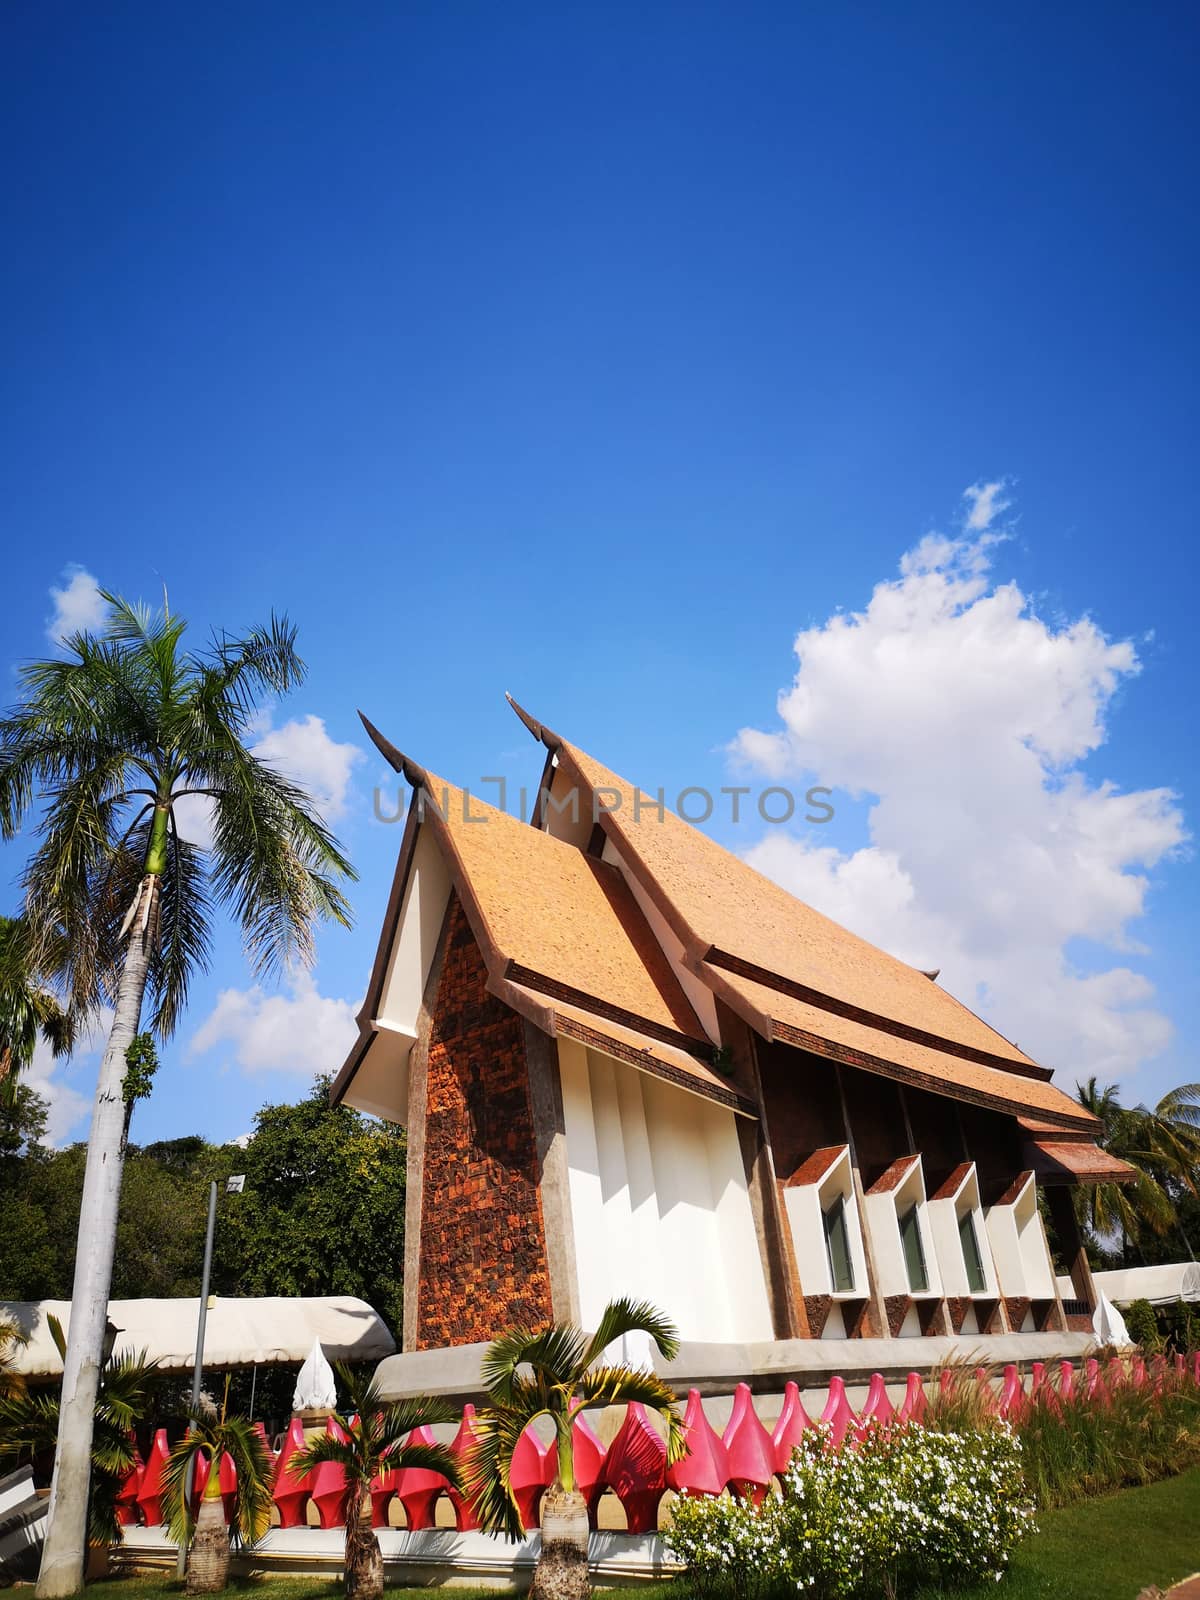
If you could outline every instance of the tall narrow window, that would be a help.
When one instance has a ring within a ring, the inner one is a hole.
[[[855,1286],[844,1195],[839,1195],[830,1207],[823,1212],[823,1224],[827,1254],[834,1293],[852,1293]]]
[[[973,1293],[985,1293],[987,1286],[986,1278],[972,1209],[967,1209],[958,1217],[958,1228],[969,1289]]]
[[[899,1227],[910,1292],[914,1294],[925,1294],[928,1290],[928,1277],[923,1246],[921,1238],[917,1205],[913,1204],[899,1216]]]

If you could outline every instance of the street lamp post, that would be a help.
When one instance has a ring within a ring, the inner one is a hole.
[[[202,1390],[203,1362],[218,1193],[218,1182],[214,1179],[210,1185],[205,1248],[199,1306],[195,1360],[191,1393],[191,1407],[193,1411],[197,1408]],[[225,1187],[227,1194],[244,1192],[245,1174],[227,1176]],[[186,1539],[180,1546],[177,1557],[177,1577],[183,1579],[186,1570],[187,1546]],[[219,1471],[220,1462],[213,1462],[212,1470]],[[184,1496],[186,1501],[188,1489],[185,1485]]]

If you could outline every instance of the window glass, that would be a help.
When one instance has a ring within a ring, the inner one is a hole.
[[[985,1272],[972,1210],[967,1208],[958,1218],[959,1233],[969,1288],[972,1293],[984,1293],[987,1287]]]
[[[854,1291],[854,1275],[850,1251],[848,1223],[844,1196],[839,1195],[831,1206],[822,1213],[827,1254],[834,1292],[847,1293]]]
[[[912,1204],[899,1218],[900,1233],[910,1292],[914,1294],[925,1294],[928,1290],[928,1278],[919,1225],[917,1204]]]

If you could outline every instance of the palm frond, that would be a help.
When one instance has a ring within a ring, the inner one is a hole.
[[[583,1365],[588,1366],[600,1359],[609,1346],[629,1333],[642,1332],[650,1337],[665,1360],[672,1360],[678,1354],[679,1338],[674,1323],[649,1302],[623,1297],[612,1301],[605,1307],[597,1327],[586,1348]]]
[[[481,1380],[493,1401],[505,1406],[513,1403],[518,1370],[527,1360],[527,1351],[543,1336],[531,1329],[517,1326],[497,1337],[489,1346],[481,1361]]]
[[[484,1531],[502,1534],[513,1540],[520,1540],[524,1533],[519,1507],[512,1489],[511,1468],[513,1453],[530,1419],[505,1407],[491,1407],[476,1418],[475,1438],[468,1452],[464,1477],[468,1497]]]

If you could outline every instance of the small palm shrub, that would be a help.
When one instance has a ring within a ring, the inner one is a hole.
[[[916,1426],[869,1427],[855,1445],[835,1449],[828,1426],[807,1430],[783,1479],[780,1495],[768,1495],[759,1506],[729,1497],[680,1496],[666,1540],[673,1553],[689,1567],[688,1593],[734,1600],[759,1600],[800,1593],[821,1600],[889,1600],[920,1585],[950,1579],[956,1586],[1003,1574],[1015,1545],[1034,1529],[1034,1510],[1021,1473],[1021,1448],[1014,1434],[1003,1425],[954,1434]]]

